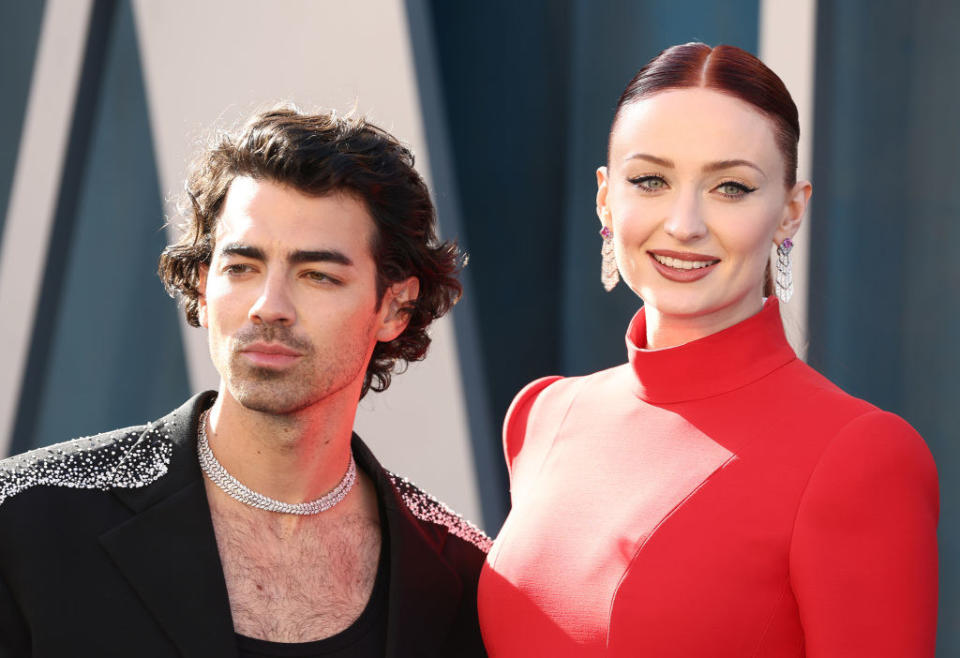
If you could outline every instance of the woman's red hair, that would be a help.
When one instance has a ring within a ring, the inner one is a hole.
[[[800,131],[797,108],[782,80],[759,59],[745,50],[730,45],[720,45],[712,48],[706,44],[694,42],[671,47],[663,51],[644,66],[629,83],[618,101],[614,124],[625,106],[665,90],[695,87],[707,88],[731,95],[753,106],[774,122],[776,141],[785,161],[785,182],[789,188],[796,183],[797,149]]]

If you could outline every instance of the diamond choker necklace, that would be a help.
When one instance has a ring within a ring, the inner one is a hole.
[[[200,466],[209,479],[226,494],[238,501],[252,507],[273,512],[300,515],[314,515],[331,509],[344,499],[352,488],[356,480],[356,466],[352,453],[347,471],[336,487],[325,495],[312,501],[300,503],[286,503],[269,497],[249,489],[226,471],[213,454],[207,439],[205,428],[209,409],[200,416],[197,448]]]

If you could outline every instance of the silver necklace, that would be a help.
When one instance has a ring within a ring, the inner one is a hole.
[[[349,466],[344,476],[335,488],[323,496],[315,500],[301,503],[286,503],[269,497],[250,489],[226,471],[213,454],[209,446],[205,428],[209,409],[200,416],[197,450],[200,466],[209,479],[226,494],[238,501],[254,508],[280,513],[300,515],[314,515],[331,509],[344,499],[352,488],[356,480],[356,465],[351,451]]]

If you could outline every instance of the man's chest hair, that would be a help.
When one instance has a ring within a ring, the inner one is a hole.
[[[348,628],[364,609],[372,591],[377,571],[381,542],[379,522],[361,514],[347,514],[328,519],[321,516],[298,520],[293,524],[284,524],[292,519],[220,511],[213,514],[217,542],[225,577],[235,629],[243,635],[282,642],[302,642],[328,637]]]

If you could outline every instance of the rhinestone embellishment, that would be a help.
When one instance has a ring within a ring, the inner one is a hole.
[[[28,452],[0,461],[0,503],[35,486],[53,486],[80,489],[108,490],[115,488],[138,488],[148,485],[167,473],[173,450],[172,442],[162,426],[147,425],[73,440]]]
[[[471,543],[484,552],[488,553],[493,541],[481,530],[455,512],[441,501],[426,493],[406,479],[387,471],[390,481],[400,494],[402,500],[414,516],[421,520],[437,524],[445,527],[449,533]]]
[[[239,502],[258,509],[279,513],[299,515],[314,515],[331,509],[344,499],[352,488],[356,480],[356,464],[351,452],[348,469],[338,485],[325,495],[315,500],[301,503],[288,503],[274,499],[250,489],[228,473],[215,457],[210,449],[206,433],[207,410],[200,416],[197,448],[200,465],[203,471],[212,482],[225,493]]]

